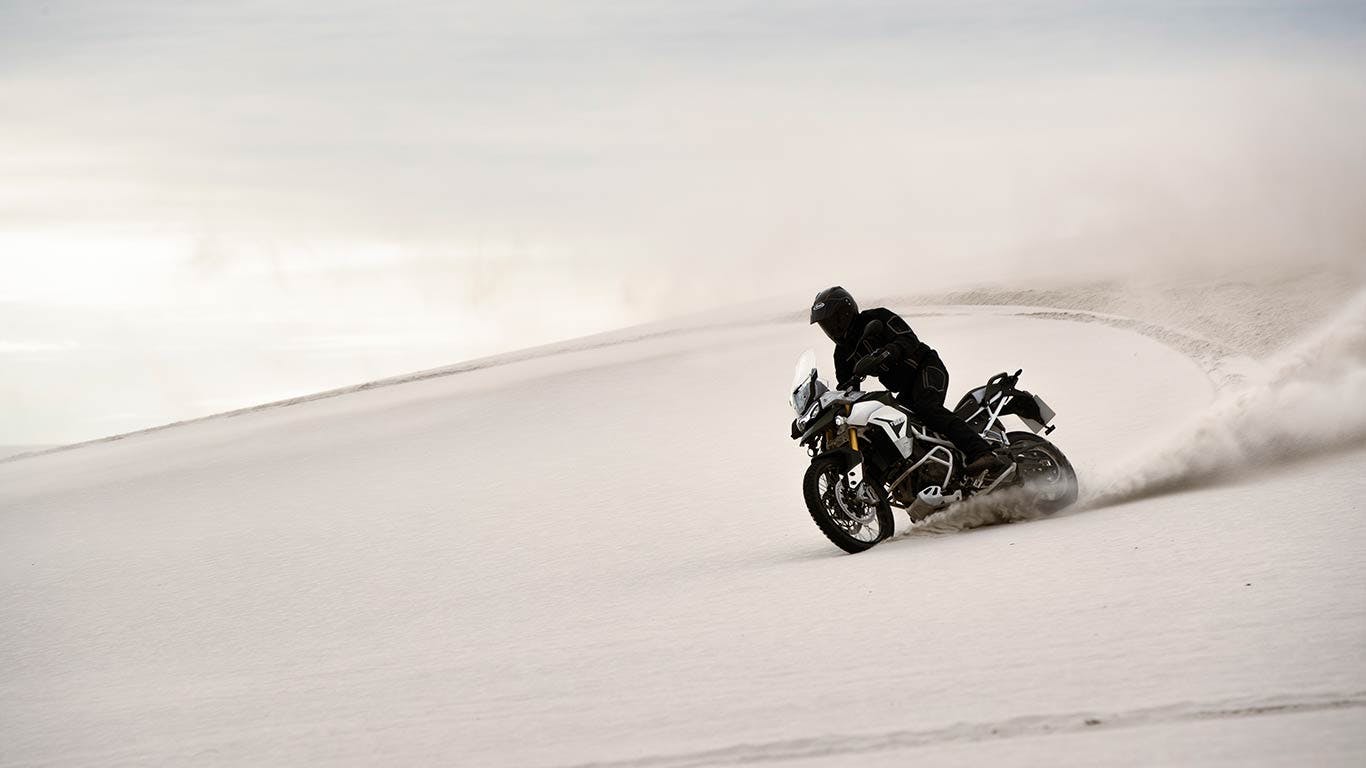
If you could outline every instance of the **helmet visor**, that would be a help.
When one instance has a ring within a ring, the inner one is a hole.
[[[818,321],[818,324],[827,337],[833,341],[838,342],[844,335],[850,324],[850,320],[846,313],[836,312],[829,316]]]

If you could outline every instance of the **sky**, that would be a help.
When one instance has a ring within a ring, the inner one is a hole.
[[[833,282],[864,291],[930,292],[979,283],[1238,275],[1306,264],[1351,271],[1366,260],[1366,3],[1309,1],[1097,2],[614,0],[472,2],[0,0],[0,445],[58,444],[97,437],[642,322],[777,296],[804,297]]]

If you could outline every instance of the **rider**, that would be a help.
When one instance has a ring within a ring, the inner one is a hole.
[[[855,365],[866,356],[875,355],[871,369],[900,405],[912,411],[931,429],[947,437],[967,457],[966,474],[972,476],[988,470],[995,471],[1009,467],[1010,460],[992,450],[991,445],[963,420],[945,407],[949,375],[937,352],[920,340],[903,318],[882,306],[860,312],[852,294],[837,285],[817,294],[811,309],[810,324],[817,324],[835,344],[834,357],[839,389],[847,389],[855,373]],[[881,321],[881,329],[864,336],[865,327],[874,320]]]

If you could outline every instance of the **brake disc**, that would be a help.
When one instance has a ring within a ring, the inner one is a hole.
[[[869,523],[877,516],[876,501],[866,501],[868,494],[861,482],[859,489],[851,489],[846,482],[840,482],[837,487],[836,498],[842,512],[848,519],[863,524]]]

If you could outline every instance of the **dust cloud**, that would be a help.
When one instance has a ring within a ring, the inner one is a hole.
[[[1281,465],[1292,464],[1326,454],[1366,448],[1366,292],[1362,292],[1324,325],[1269,360],[1264,379],[1222,393],[1214,403],[1182,428],[1176,435],[1113,470],[1111,478],[1102,481],[1083,504],[1095,508],[1234,480]]]

